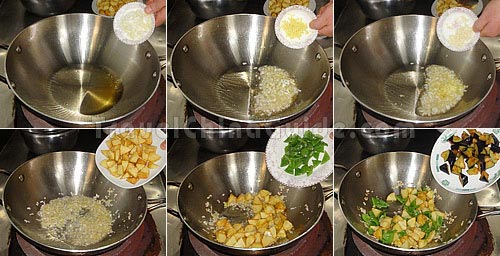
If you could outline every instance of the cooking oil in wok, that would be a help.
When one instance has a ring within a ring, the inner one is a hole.
[[[110,70],[102,66],[87,64],[76,64],[67,66],[54,73],[49,82],[50,90],[54,99],[60,103],[64,107],[73,111],[86,115],[94,115],[102,113],[112,108],[121,98],[123,91],[123,87],[121,79]]]
[[[242,115],[248,115],[250,106],[253,88],[257,87],[259,80],[259,72],[256,67],[244,66],[240,69],[236,70],[229,70],[220,77],[217,80],[214,87],[214,91],[217,102],[221,102],[223,111],[228,111],[228,113],[236,111]]]
[[[387,77],[384,82],[384,93],[386,100],[399,109],[412,113],[414,113],[420,92],[423,88],[425,77],[424,67],[415,66],[415,67],[399,69],[394,72]]]

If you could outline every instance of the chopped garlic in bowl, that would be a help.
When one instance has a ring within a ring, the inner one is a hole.
[[[480,36],[478,32],[474,32],[472,28],[474,23],[478,18],[471,10],[461,7],[448,9],[439,19],[437,25],[437,34],[440,41],[445,47],[453,51],[460,52],[466,51],[472,49],[479,39]]]
[[[133,2],[125,5],[118,11],[113,22],[114,31],[117,37],[123,42],[127,44],[132,45],[143,43],[145,41],[153,34],[155,26],[155,20],[153,14],[146,14],[144,11],[146,5],[142,3],[137,2]]]
[[[299,5],[295,5],[287,8],[280,12],[275,22],[275,33],[279,41],[284,45],[290,48],[297,49],[303,48],[311,44],[317,38],[318,31],[310,28],[309,23],[316,18],[315,14],[307,8]]]

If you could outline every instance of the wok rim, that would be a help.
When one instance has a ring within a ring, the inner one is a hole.
[[[23,230],[16,226],[7,210],[7,204],[5,200],[5,193],[3,193],[2,198],[3,206],[10,222],[13,227],[24,237],[35,244],[42,247],[53,251],[65,253],[99,253],[107,250],[119,245],[124,242],[134,234],[142,225],[145,219],[147,212],[147,200],[144,200],[145,204],[143,215],[141,219],[139,224],[128,234],[121,239],[113,243],[98,248],[90,249],[74,249],[76,250],[68,249],[58,248],[54,246],[46,245],[37,241],[23,232]],[[33,160],[51,155],[60,155],[66,153],[87,155],[95,157],[95,153],[80,151],[59,151],[43,154],[26,161],[17,167],[11,174],[6,181],[4,187],[6,187],[11,179],[18,170]],[[142,186],[139,191],[146,196],[145,190]],[[96,171],[101,175],[102,175],[99,170]],[[95,165],[95,161],[91,162]],[[115,184],[109,183],[115,186]]]
[[[203,107],[190,98],[184,91],[182,88],[182,84],[179,85],[179,81],[175,77],[172,61],[171,64],[171,76],[173,80],[175,87],[179,89],[184,97],[192,104],[199,109],[207,113],[225,120],[230,121],[247,124],[256,124],[275,123],[279,123],[296,117],[303,113],[314,105],[321,97],[325,92],[328,86],[330,80],[331,74],[331,69],[327,72],[327,76],[324,80],[323,88],[316,98],[299,111],[282,117],[277,117],[269,119],[256,120],[252,119],[248,120],[242,120],[237,118],[225,116],[221,114],[216,113]],[[175,53],[181,51],[177,49],[180,42],[189,34],[200,26],[209,22],[214,22],[220,19],[226,19],[229,17],[237,16],[246,17],[252,17],[256,16],[274,20],[275,19],[268,16],[257,14],[250,14],[243,13],[239,14],[233,14],[220,16],[205,21],[193,27],[183,34],[178,40],[173,48],[171,56],[171,61]],[[315,40],[314,40],[312,44],[318,47],[320,52],[326,57],[323,61],[325,63],[325,67],[330,65],[328,63],[328,58],[326,53],[323,47]],[[278,41],[280,45],[282,43]]]
[[[217,250],[230,251],[238,251],[245,255],[249,255],[253,253],[265,253],[269,251],[279,252],[284,250],[288,248],[298,242],[302,238],[309,233],[312,229],[316,227],[323,215],[325,206],[325,197],[322,191],[321,202],[322,205],[320,213],[314,223],[298,236],[284,243],[279,244],[267,247],[257,248],[243,248],[233,247],[227,246],[209,239],[206,237],[200,234],[193,228],[189,225],[185,219],[185,215],[182,211],[180,206],[178,212],[180,216],[182,222],[196,237],[200,237],[204,243],[213,248],[217,248]],[[224,158],[230,155],[240,154],[249,155],[254,155],[254,154],[263,156],[263,161],[266,162],[265,157],[265,153],[258,151],[244,151],[240,152],[237,152],[225,154],[220,155],[212,158],[205,161],[193,168],[180,184],[179,188],[177,192],[177,203],[179,207],[179,197],[181,190],[186,181],[197,169],[208,161],[217,160]],[[267,162],[266,167],[267,172],[269,172],[267,169]],[[318,182],[317,186],[318,185],[322,186]],[[280,182],[276,180],[276,182]]]
[[[392,151],[373,155],[362,160],[358,162],[350,168],[348,172],[344,175],[341,181],[339,189],[339,199],[338,203],[343,216],[346,221],[352,230],[353,230],[364,239],[370,242],[370,244],[382,249],[387,252],[389,251],[393,253],[396,252],[402,255],[411,255],[420,254],[418,255],[434,252],[440,251],[453,244],[456,242],[466,234],[472,226],[477,218],[478,207],[474,207],[474,220],[467,224],[467,228],[460,234],[453,238],[437,246],[433,247],[425,247],[421,249],[407,249],[389,245],[387,245],[375,240],[375,238],[369,236],[355,228],[353,224],[349,220],[344,212],[345,205],[340,202],[341,195],[340,192],[346,178],[350,171],[372,158],[379,157],[382,155],[395,155],[399,154],[404,155],[412,155],[423,156],[431,160],[429,155],[417,152],[405,151]],[[472,197],[475,201],[477,206],[477,201],[476,197]],[[458,223],[453,223],[454,225]]]
[[[490,82],[489,88],[486,94],[470,108],[454,116],[450,116],[442,118],[437,119],[425,120],[421,120],[407,119],[399,117],[395,117],[390,115],[374,109],[366,103],[362,101],[351,91],[350,86],[346,86],[346,81],[342,67],[342,58],[344,55],[344,51],[347,51],[347,47],[352,40],[360,33],[366,29],[366,28],[382,21],[398,18],[405,17],[424,17],[428,19],[437,19],[436,17],[424,15],[412,14],[407,15],[403,15],[393,16],[381,19],[374,22],[363,27],[358,30],[350,37],[342,48],[339,60],[339,71],[342,83],[347,89],[348,87],[349,92],[354,99],[366,109],[391,121],[390,123],[402,122],[417,125],[430,125],[435,126],[447,124],[452,122],[463,117],[471,112],[476,108],[488,97],[492,90],[496,80],[496,70],[494,61],[493,65],[495,72],[492,73],[491,84]],[[494,59],[490,50],[484,43],[480,38],[477,44],[481,44],[489,55],[490,59]]]
[[[161,74],[161,70],[159,62],[159,57],[157,62],[158,72],[154,88],[149,96],[143,102],[133,109],[127,113],[123,115],[117,116],[110,119],[105,119],[97,121],[90,122],[84,121],[72,121],[54,117],[37,109],[33,106],[27,102],[18,94],[16,90],[16,86],[12,86],[9,77],[7,70],[8,57],[8,53],[15,50],[11,48],[16,41],[27,29],[31,28],[44,21],[52,20],[64,16],[94,16],[94,18],[107,19],[98,15],[90,13],[70,13],[68,14],[63,14],[51,16],[40,20],[23,29],[22,31],[18,33],[10,43],[7,51],[5,61],[4,63],[5,77],[12,92],[14,93],[15,97],[21,101],[23,105],[27,106],[29,109],[33,111],[52,122],[55,122],[70,126],[86,126],[90,125],[94,126],[113,123],[128,117],[139,110],[141,108],[147,103],[148,103],[155,94],[158,89],[160,81]],[[157,57],[159,56],[154,48],[148,40],[147,40],[140,45],[144,44],[148,47],[150,47]],[[109,112],[112,108],[102,113]],[[96,116],[94,115],[88,115],[91,116]]]

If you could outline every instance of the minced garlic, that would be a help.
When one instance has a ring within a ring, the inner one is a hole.
[[[291,39],[298,39],[300,38],[307,33],[308,24],[301,19],[299,18],[291,17],[281,22],[281,29],[285,32],[286,36],[287,37]]]

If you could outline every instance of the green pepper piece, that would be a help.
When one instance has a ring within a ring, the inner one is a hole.
[[[378,208],[376,209],[381,209],[388,208],[389,206],[389,204],[383,200],[376,197],[372,197],[371,199],[373,207]]]

